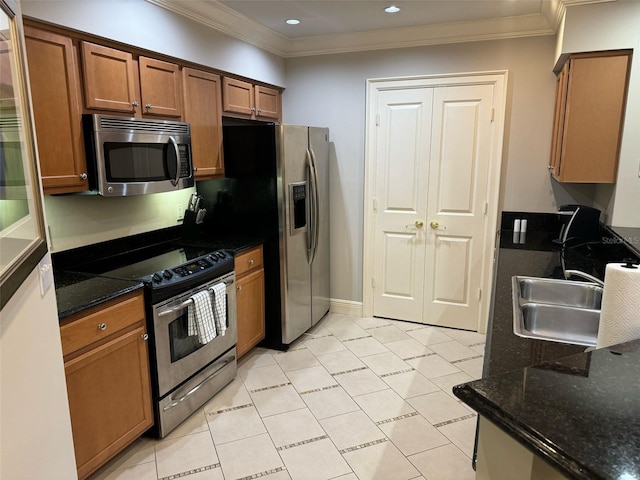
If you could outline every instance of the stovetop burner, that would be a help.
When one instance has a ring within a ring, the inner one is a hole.
[[[128,280],[141,281],[149,291],[153,302],[168,298],[174,295],[227,274],[233,271],[233,255],[227,250],[217,250],[213,251],[209,248],[178,245],[174,243],[167,243],[133,251],[83,266],[83,271],[107,277]]]

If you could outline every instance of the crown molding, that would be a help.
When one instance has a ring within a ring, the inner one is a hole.
[[[284,58],[410,47],[549,35],[556,34],[568,6],[610,2],[615,0],[551,0],[542,3],[542,12],[538,14],[498,18],[476,21],[379,30],[332,35],[327,35],[297,38],[289,38],[257,22],[214,0],[195,0],[186,2],[181,0],[146,0],[146,1],[171,11]]]

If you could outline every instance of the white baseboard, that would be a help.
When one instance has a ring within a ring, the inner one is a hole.
[[[330,299],[330,312],[335,313],[347,315],[357,317],[362,317],[363,311],[363,306],[362,302],[351,301],[347,300],[337,299]]]

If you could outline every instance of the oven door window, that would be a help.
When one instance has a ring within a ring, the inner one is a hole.
[[[104,148],[105,168],[107,180],[111,182],[132,182],[161,181],[176,178],[176,161],[175,152],[171,144],[151,143],[104,142]]]
[[[187,321],[187,310],[185,307],[183,315],[168,324],[171,362],[173,363],[189,355],[205,345],[199,343],[197,335],[188,335]]]

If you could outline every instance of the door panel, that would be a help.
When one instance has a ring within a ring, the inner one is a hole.
[[[428,199],[428,217],[429,223],[426,253],[426,266],[425,305],[423,321],[439,325],[473,330],[477,329],[479,316],[479,291],[481,286],[483,245],[485,222],[485,207],[492,127],[490,116],[493,98],[493,85],[474,85],[437,88],[434,93],[433,140],[431,146]]]
[[[408,90],[390,90],[380,92],[378,102],[379,122],[375,147],[376,171],[375,255],[377,259],[374,276],[376,280],[374,296],[374,315],[414,321],[422,321],[425,256],[425,242],[424,227],[418,222],[424,222],[426,211],[426,195],[429,157],[433,90],[426,88]]]
[[[330,239],[329,222],[330,197],[329,182],[329,130],[325,128],[309,127],[309,147],[313,151],[317,173],[318,204],[318,240],[314,259],[311,268],[312,324],[314,325],[329,311],[330,305],[330,254],[329,243]]]
[[[282,234],[284,255],[284,264],[280,267],[286,270],[286,283],[283,294],[285,301],[284,311],[282,317],[282,327],[283,343],[290,343],[301,335],[311,327],[311,306],[310,295],[311,289],[310,280],[311,270],[308,253],[309,243],[308,235],[309,219],[308,212],[305,218],[306,228],[293,230],[293,201],[290,188],[290,184],[306,185],[306,205],[302,204],[308,210],[310,196],[309,181],[306,160],[306,153],[308,145],[308,131],[307,127],[285,125],[277,127],[279,148],[279,170],[281,174],[283,201],[281,205],[283,210],[281,214],[284,221]]]

